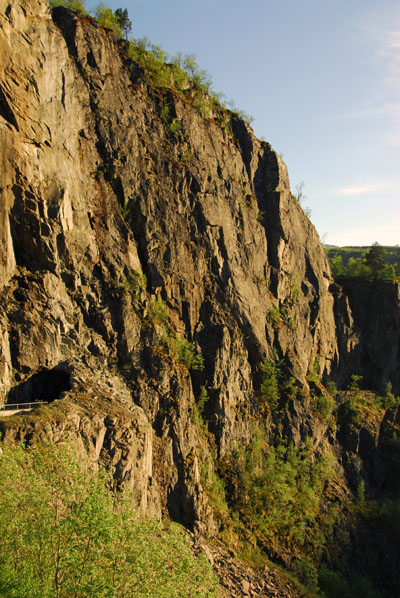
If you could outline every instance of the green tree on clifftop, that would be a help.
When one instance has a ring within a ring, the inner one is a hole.
[[[123,35],[119,20],[117,16],[113,11],[102,2],[96,6],[94,13],[99,25],[102,27],[107,28],[112,30],[117,38],[122,38]]]
[[[128,11],[127,9],[117,8],[114,13],[119,26],[123,32],[124,35],[126,39],[127,39],[132,29],[132,23],[129,18]]]
[[[372,246],[368,251],[365,256],[365,263],[370,269],[375,279],[378,277],[385,267],[386,262],[385,257],[385,249],[376,242]]]

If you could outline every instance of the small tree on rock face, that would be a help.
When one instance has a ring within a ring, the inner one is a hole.
[[[301,206],[304,212],[308,218],[310,218],[312,212],[310,207],[304,204],[307,198],[307,197],[304,192],[304,189],[305,185],[304,181],[301,181],[300,183],[296,185],[296,192],[294,195],[298,202]]]
[[[372,246],[368,251],[365,256],[365,264],[370,268],[376,280],[385,267],[385,249],[376,242]]]

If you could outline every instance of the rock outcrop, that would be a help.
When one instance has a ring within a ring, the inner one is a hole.
[[[135,488],[137,509],[144,514],[168,515],[207,536],[217,532],[219,521],[208,501],[206,473],[215,459],[251,442],[259,409],[260,363],[280,357],[306,398],[290,403],[278,428],[297,442],[311,435],[319,451],[334,441],[327,422],[315,417],[307,374],[318,366],[321,378],[346,382],[355,363],[368,368],[360,342],[364,342],[371,356],[376,333],[351,312],[347,298],[334,283],[324,249],[312,224],[292,195],[285,164],[268,143],[257,140],[250,127],[231,112],[215,107],[205,118],[191,101],[189,96],[170,89],[161,95],[138,64],[126,56],[111,32],[59,6],[51,15],[46,0],[0,0],[0,196],[0,404],[43,400],[50,404],[33,413],[2,420],[0,426],[6,439],[28,441],[49,434],[58,441],[69,437],[94,463],[103,462],[113,473],[117,484]],[[398,349],[391,354],[371,381],[389,380],[398,366]],[[349,293],[351,308],[366,298],[363,293]],[[394,332],[398,339],[399,310]]]
[[[352,372],[363,376],[365,387],[378,389],[382,392],[389,381],[396,393],[400,393],[400,283],[377,280],[372,282],[359,280],[342,280],[343,291],[348,299],[351,311],[354,317],[354,326],[358,332],[359,341],[347,357]],[[343,371],[346,369],[343,364]]]
[[[201,385],[208,389],[207,415],[219,455],[231,450],[235,442],[248,442],[252,433],[251,420],[256,409],[255,382],[260,361],[275,352],[285,358],[292,373],[302,384],[317,354],[323,372],[329,372],[338,355],[329,265],[315,230],[291,194],[285,165],[267,143],[258,141],[243,120],[227,115],[222,127],[217,114],[206,119],[178,94],[169,93],[169,107],[180,121],[179,135],[173,132],[161,114],[163,101],[136,64],[123,57],[112,34],[60,7],[52,17],[44,0],[1,2],[1,142],[2,150],[1,303],[1,396],[4,404],[24,384],[24,400],[34,400],[32,377],[45,371],[68,371],[72,381],[68,395],[78,397],[81,389],[73,382],[77,363],[87,391],[96,394],[93,377],[100,385],[112,372],[126,387],[114,400],[135,405],[135,415],[156,429],[158,455],[164,472],[170,470],[167,493],[176,516],[187,522],[199,519],[195,496],[201,496],[198,460],[203,450],[192,418]],[[193,343],[203,354],[205,369],[190,376],[186,368],[161,350],[164,325],[153,312],[164,301],[170,336]],[[190,495],[193,506],[190,513],[180,513],[180,501],[187,506]]]

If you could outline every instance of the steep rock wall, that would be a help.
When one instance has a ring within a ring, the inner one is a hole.
[[[217,111],[204,119],[186,96],[170,91],[166,100],[150,83],[138,65],[123,56],[112,34],[60,7],[51,16],[45,0],[0,0],[0,142],[2,149],[0,239],[0,344],[0,394],[3,404],[23,384],[42,371],[68,371],[72,386],[48,409],[55,414],[65,395],[78,406],[84,403],[89,420],[97,421],[98,400],[106,396],[110,418],[116,404],[129,411],[134,432],[126,435],[125,453],[151,455],[154,476],[146,464],[145,487],[141,467],[128,466],[130,483],[138,486],[138,504],[143,511],[160,513],[163,508],[187,525],[197,524],[210,532],[216,527],[203,488],[202,465],[250,440],[257,412],[258,367],[263,359],[279,355],[299,382],[307,386],[306,375],[318,355],[322,375],[340,364],[329,264],[315,230],[291,194],[286,166],[268,144],[257,140],[248,125],[235,116]],[[205,370],[191,372],[165,349],[166,327],[170,338],[187,339],[203,353]],[[311,431],[306,407],[299,404],[287,418],[295,439]],[[195,414],[201,385],[209,392],[206,408],[209,440],[206,444]],[[124,450],[111,460],[115,476],[124,481]],[[174,133],[163,115],[165,101],[182,126]],[[163,299],[168,316],[155,314],[156,299]],[[71,425],[78,443],[83,434],[80,425]],[[5,425],[11,437],[19,421]],[[96,458],[107,462],[107,451],[99,451]],[[341,308],[352,330],[347,304]],[[105,392],[112,375],[112,391]]]
[[[389,381],[395,393],[400,393],[400,286],[398,282],[378,281],[347,280],[342,282],[343,291],[348,298],[351,311],[354,317],[354,327],[358,330],[359,342],[354,348],[354,354],[351,350],[346,357],[350,365],[346,367],[342,359],[342,371],[352,368],[352,372],[362,375],[364,379],[363,385],[367,388],[373,388],[383,391]]]

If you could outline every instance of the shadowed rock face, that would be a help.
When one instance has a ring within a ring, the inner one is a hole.
[[[381,281],[377,280],[373,282],[348,280],[343,282],[343,291],[347,295],[350,307],[354,316],[354,324],[359,333],[360,340],[354,354],[349,357],[353,373],[358,373],[364,377],[364,387],[384,390],[387,383],[391,383],[394,391],[400,394],[400,287],[399,283]]]
[[[108,464],[120,484],[130,484],[137,491],[137,504],[143,513],[166,511],[185,524],[211,534],[218,528],[202,485],[202,467],[216,455],[222,455],[251,440],[257,409],[257,374],[260,361],[277,353],[300,383],[307,387],[306,375],[318,355],[322,375],[346,379],[353,366],[349,356],[359,352],[360,335],[344,295],[335,290],[325,252],[315,230],[291,194],[286,166],[267,143],[258,141],[247,124],[231,115],[215,113],[205,120],[185,96],[172,91],[164,98],[152,87],[139,67],[122,56],[112,34],[60,7],[51,16],[45,0],[0,0],[0,209],[0,400],[17,399],[39,377],[62,363],[69,374],[71,387],[61,385],[72,402],[62,408],[62,399],[53,403],[54,414],[61,410],[67,435],[91,447],[93,458]],[[296,440],[313,433],[323,445],[326,426],[314,426],[311,406],[305,401],[287,413],[287,432]],[[205,370],[192,372],[167,348],[166,329],[170,340],[184,338],[202,352]],[[204,412],[211,435],[206,441],[196,421],[196,402],[204,385],[209,395]],[[174,134],[163,117],[163,101],[182,125]],[[166,317],[154,314],[155,299],[163,299]],[[8,423],[7,435],[22,435]]]

